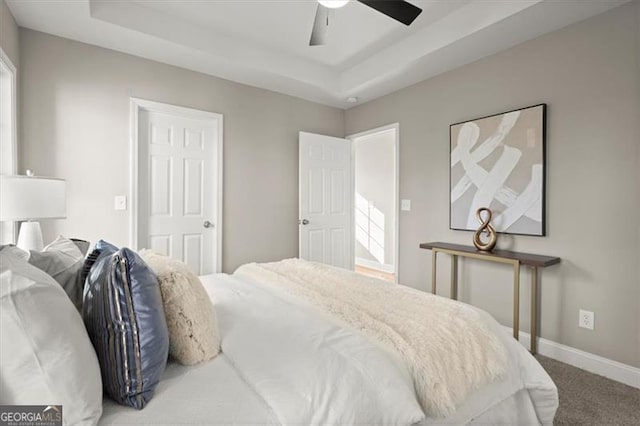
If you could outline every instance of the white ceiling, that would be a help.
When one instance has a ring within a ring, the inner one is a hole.
[[[329,40],[326,46],[307,46],[317,6],[316,0],[27,0],[7,0],[8,5],[20,26],[139,56],[338,107],[349,108],[346,97],[357,96],[359,104],[554,30],[605,11],[629,0],[412,0],[424,10],[411,26],[407,27],[354,0],[343,8],[332,11]]]

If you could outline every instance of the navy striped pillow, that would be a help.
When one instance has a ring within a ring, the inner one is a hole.
[[[123,248],[114,252],[115,247],[103,245],[103,249],[92,267],[86,280],[83,310],[83,318],[100,363],[103,385],[106,394],[121,404],[141,410],[152,397],[155,389],[165,369],[168,355],[169,339],[158,281],[154,273],[135,252],[127,248]]]
[[[82,268],[80,274],[80,281],[83,287],[83,295],[84,293],[84,288],[86,281],[87,276],[88,276],[91,269],[95,263],[98,259],[102,251],[102,250],[96,247],[85,257]]]

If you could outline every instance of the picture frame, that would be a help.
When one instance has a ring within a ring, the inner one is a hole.
[[[450,125],[450,185],[449,228],[455,230],[476,231],[480,224],[476,216],[477,209],[484,206],[492,211],[492,224],[498,233],[537,236],[546,236],[546,124],[547,104],[543,103],[456,123]]]

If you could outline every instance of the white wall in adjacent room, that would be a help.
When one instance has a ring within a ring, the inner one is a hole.
[[[356,222],[356,264],[359,259],[390,266],[395,265],[395,225],[396,219],[395,182],[395,141],[396,129],[354,139],[356,210],[355,214]]]

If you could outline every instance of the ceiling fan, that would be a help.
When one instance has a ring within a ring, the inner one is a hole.
[[[356,0],[408,26],[413,22],[423,10],[405,0],[374,0],[370,1],[360,0]],[[324,45],[327,38],[329,27],[329,18],[331,9],[336,9],[345,6],[350,0],[318,0],[318,4],[314,23],[309,44],[311,46]]]

